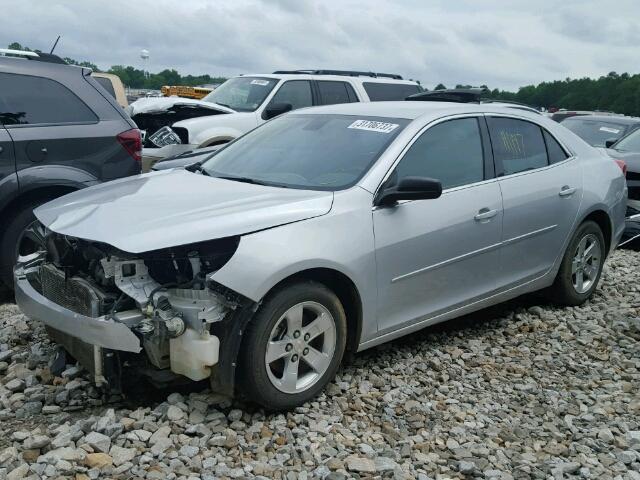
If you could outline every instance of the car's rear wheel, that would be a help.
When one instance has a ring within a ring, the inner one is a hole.
[[[271,410],[282,410],[298,406],[316,396],[335,375],[343,356],[346,342],[346,319],[343,307],[335,294],[323,285],[313,282],[300,282],[281,289],[267,299],[251,322],[242,347],[241,367],[239,373],[240,384],[248,398]]]
[[[13,289],[13,270],[18,256],[25,256],[35,252],[44,246],[44,234],[32,211],[46,201],[42,200],[32,202],[21,207],[7,222],[6,228],[0,239],[0,279],[8,288]]]
[[[582,304],[592,295],[596,288],[600,278],[605,258],[605,243],[603,234],[599,226],[594,221],[585,221],[575,232],[564,255],[561,266],[550,292],[553,299],[560,304],[573,306]]]

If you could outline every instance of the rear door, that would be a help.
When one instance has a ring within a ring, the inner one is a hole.
[[[353,88],[349,83],[341,81],[327,81],[321,80],[316,82],[316,84],[318,89],[319,105],[327,105],[347,103],[357,102],[359,101]]]
[[[576,158],[572,157],[548,131],[535,123],[520,119],[497,116],[487,116],[487,120],[502,194],[504,211],[501,256],[501,266],[500,287],[510,287],[535,279],[548,271],[563,252],[565,242],[574,226],[582,196],[582,175]]]

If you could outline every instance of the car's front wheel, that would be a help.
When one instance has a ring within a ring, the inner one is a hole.
[[[335,375],[344,354],[347,330],[344,308],[335,294],[322,284],[310,281],[292,284],[275,292],[266,300],[250,323],[242,348],[239,377],[241,386],[249,399],[273,410],[289,409],[302,404],[317,395]]]
[[[599,226],[594,221],[586,221],[578,227],[567,248],[555,281],[550,291],[552,299],[563,305],[575,306],[583,303],[592,295],[596,288],[602,272],[606,253],[604,237]]]
[[[24,205],[10,218],[6,222],[6,227],[4,232],[0,232],[0,282],[3,282],[8,288],[13,289],[13,269],[19,256],[25,256],[35,252],[44,247],[44,233],[40,225],[33,214],[33,210],[45,202],[45,200],[38,200]]]

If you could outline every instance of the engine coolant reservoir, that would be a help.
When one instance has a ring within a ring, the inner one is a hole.
[[[170,360],[171,370],[176,373],[183,375],[195,381],[203,380],[210,375],[210,367],[214,365],[218,362],[219,349],[220,343],[218,337],[211,335],[207,332],[200,334],[191,328],[187,328],[183,334],[176,338],[170,339]]]

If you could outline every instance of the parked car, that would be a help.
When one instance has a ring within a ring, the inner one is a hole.
[[[628,190],[627,217],[627,227],[625,231],[625,240],[637,239],[640,235],[640,129],[636,129],[620,139],[605,150],[611,158],[624,161],[626,165],[626,179]]]
[[[317,105],[375,101],[402,100],[409,95],[422,90],[418,82],[403,80],[400,75],[365,72],[329,70],[299,70],[295,71],[278,71],[271,74],[247,75],[229,79],[202,100],[176,98],[142,99],[130,105],[130,113],[133,119],[146,134],[144,157],[145,169],[159,159],[198,148],[227,143],[268,120],[290,110]]]
[[[66,65],[64,61],[54,55],[10,50],[11,54],[19,57],[0,56],[0,226],[0,281],[13,287],[13,267],[18,254],[32,253],[39,232],[25,230],[35,219],[32,212],[34,208],[52,199],[88,186],[140,172],[141,141],[139,130],[118,104],[96,82],[89,69]]]
[[[442,102],[492,104],[522,110],[537,114],[541,114],[541,112],[531,106],[518,102],[492,99],[484,97],[491,92],[485,88],[457,88],[455,89],[446,89],[427,91],[410,95],[405,99],[408,101],[419,101]]]
[[[16,300],[24,313],[45,323],[56,339],[77,358],[90,358],[86,364],[99,381],[118,386],[118,376],[163,371],[197,380],[211,379],[213,390],[231,395],[237,387],[247,398],[270,409],[288,409],[313,398],[334,376],[346,350],[363,350],[431,325],[536,290],[545,289],[560,305],[580,305],[595,291],[606,258],[622,236],[626,203],[626,182],[619,166],[549,118],[526,111],[492,105],[402,101],[334,105],[291,112],[269,122],[224,147],[196,167],[167,170],[120,180],[71,194],[38,208],[35,213],[46,232],[44,252],[23,258],[16,270]]]
[[[92,75],[96,80],[116,101],[121,107],[125,108],[129,106],[124,86],[121,80],[117,75],[99,72],[93,72]]]
[[[568,118],[562,121],[562,125],[576,134],[589,144],[595,147],[601,147],[610,146],[625,135],[640,127],[640,118],[617,116],[595,115],[587,116],[576,116]]]

